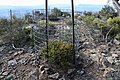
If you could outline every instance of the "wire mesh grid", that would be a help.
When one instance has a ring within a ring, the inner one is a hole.
[[[40,51],[43,46],[47,46],[47,41],[49,42],[50,41],[62,41],[60,42],[66,43],[71,42],[69,43],[73,44],[73,36],[75,36],[75,41],[74,39],[75,43],[74,44],[75,48],[75,52],[76,54],[79,53],[79,49],[80,45],[79,43],[80,35],[79,37],[80,32],[79,25],[76,24],[75,27],[75,34],[73,34],[73,26],[71,25],[66,24],[65,21],[65,20],[69,19],[71,19],[72,22],[72,20],[73,19],[69,18],[64,19],[64,17],[61,18],[60,16],[60,20],[56,21],[53,21],[53,22],[49,20],[48,22],[48,26],[47,30],[48,32],[46,35],[46,27],[45,23],[46,25],[45,17],[46,19],[45,11],[44,9],[38,10],[40,9],[35,9],[37,10],[33,10],[34,19],[37,24],[33,28],[34,44],[34,48],[36,53],[41,53],[41,51]],[[48,13],[51,14],[51,10],[49,8]],[[46,37],[47,34],[48,38],[48,40]],[[64,9],[63,11],[68,11]],[[49,46],[49,43],[48,44]],[[49,47],[50,49],[50,46]]]

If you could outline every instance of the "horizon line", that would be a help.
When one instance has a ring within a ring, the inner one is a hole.
[[[24,7],[31,6],[43,6],[44,4],[40,5],[0,5],[1,6],[26,6]],[[107,5],[105,4],[75,4],[75,6],[80,5]],[[47,6],[52,5],[69,5],[72,6],[69,4],[50,4]]]

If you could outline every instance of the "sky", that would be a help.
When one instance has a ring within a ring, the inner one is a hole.
[[[18,6],[33,6],[44,5],[45,1],[46,0],[0,0],[0,5],[5,5]],[[81,4],[97,4],[101,5],[102,4],[106,4],[107,2],[107,0],[74,0],[74,4],[76,5]],[[70,4],[71,0],[48,0],[49,4]]]

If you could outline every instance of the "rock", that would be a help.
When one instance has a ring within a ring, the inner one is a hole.
[[[28,53],[32,53],[33,51],[33,50],[30,46],[27,51]]]
[[[112,64],[114,63],[114,61],[112,57],[110,56],[105,58],[107,59],[107,61]]]
[[[18,52],[15,52],[13,56],[14,56],[14,57],[18,55]]]
[[[7,80],[13,80],[14,76],[15,75],[11,74],[9,75],[4,79]]]
[[[97,49],[93,49],[91,50],[90,48],[89,52],[92,54],[96,54],[98,51],[95,50]]]
[[[2,54],[0,54],[0,57],[2,57]]]
[[[42,73],[40,74],[43,74],[47,71],[44,70],[40,72]]]
[[[112,57],[116,57],[114,58],[118,57],[118,54],[112,54]]]
[[[68,74],[70,74],[76,70],[74,69],[68,69]]]
[[[108,55],[109,54],[102,53],[102,56],[107,57]]]
[[[77,73],[81,75],[82,75],[86,72],[82,70],[83,71],[78,70]]]
[[[32,62],[32,66],[36,66],[37,65],[37,61],[35,60],[33,61]]]
[[[58,79],[60,75],[58,74],[60,73],[57,73],[50,75],[47,77],[54,79]]]
[[[25,63],[27,59],[23,58],[20,60],[19,59],[19,63],[24,64]]]
[[[106,49],[104,49],[100,52],[106,54],[108,53],[108,50]]]
[[[64,76],[63,77],[58,80],[66,80]]]
[[[6,70],[6,72],[2,73],[3,76],[7,76],[9,74]]]
[[[81,71],[80,74],[83,75],[84,73],[84,71]]]
[[[116,51],[117,54],[120,54],[120,51]]]
[[[113,71],[111,71],[107,73],[106,76],[108,80],[120,80],[120,72],[118,71],[113,72],[115,71]]]
[[[50,69],[46,66],[49,66],[45,64],[44,65],[40,65],[39,71],[44,71],[42,70],[48,71]]]
[[[37,75],[39,71],[37,70],[39,69],[33,69],[35,70],[31,71],[29,75]]]
[[[23,49],[22,51],[19,51],[17,52],[19,55],[23,53]]]
[[[95,44],[91,42],[84,42],[82,46],[84,48],[94,48],[95,46]]]
[[[39,79],[42,80],[49,80],[48,77],[48,76],[47,72],[43,70],[39,76]]]
[[[17,62],[16,60],[11,60],[9,61],[8,62],[8,66],[14,66],[18,63]]]
[[[7,53],[12,54],[14,53],[14,51],[10,51]]]
[[[0,76],[0,80],[3,80],[4,76]]]
[[[0,52],[2,52],[5,47],[6,46],[2,46],[1,48],[0,46]]]
[[[113,43],[117,45],[120,45],[120,42],[118,40],[114,39]]]
[[[92,60],[97,61],[99,60],[99,58],[98,54],[92,54],[90,55],[92,59]]]

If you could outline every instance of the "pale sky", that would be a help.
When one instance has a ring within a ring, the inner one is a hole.
[[[40,5],[44,5],[45,1],[46,0],[0,0],[0,5],[5,5],[18,6],[33,6],[38,5],[36,6]],[[74,2],[76,5],[81,4],[106,4],[107,2],[107,0],[74,0]],[[48,0],[49,2],[49,4],[70,4],[71,0]]]

